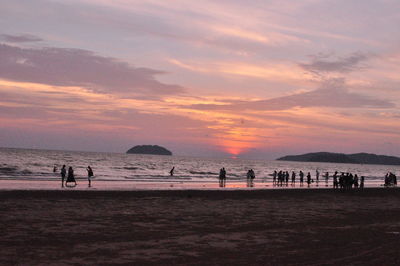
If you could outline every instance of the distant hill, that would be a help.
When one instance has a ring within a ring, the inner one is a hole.
[[[348,154],[337,153],[321,152],[315,153],[309,153],[301,155],[290,155],[279,158],[276,160],[287,161],[315,162],[345,163],[362,164],[394,165],[400,165],[400,159],[399,157],[380,155],[364,153]]]
[[[137,145],[139,146],[135,146],[128,150],[126,153],[131,154],[142,154],[161,155],[172,155],[172,152],[165,148],[157,145]]]

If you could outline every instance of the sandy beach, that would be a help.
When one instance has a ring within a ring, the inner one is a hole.
[[[3,229],[0,241],[0,265],[10,265],[88,264],[93,265],[125,264],[130,265],[222,265],[226,264],[241,265],[398,265],[400,261],[398,246],[400,239],[400,193],[398,189],[369,188],[362,191],[335,191],[331,189],[289,190],[195,190],[89,191],[19,190],[0,191],[0,223]]]

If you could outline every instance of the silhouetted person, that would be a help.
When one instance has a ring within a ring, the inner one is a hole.
[[[308,172],[307,177],[307,183],[309,187],[311,183],[311,176],[310,172]]]
[[[343,189],[344,187],[344,180],[345,176],[344,172],[342,172],[339,178],[339,185],[340,189]]]
[[[329,178],[329,172],[326,172],[325,174],[325,178],[326,186],[328,186]]]
[[[174,167],[170,170],[169,174],[170,172],[170,176],[173,176],[174,175],[174,171],[175,167],[173,166]]]
[[[253,181],[255,177],[255,173],[254,173],[253,169],[249,169],[251,170],[248,170],[247,175],[247,187],[253,187],[254,185]]]
[[[226,171],[224,167],[220,169],[219,178],[220,183],[220,187],[225,187],[226,183]]]
[[[304,174],[301,170],[299,174],[300,178],[300,186],[303,186],[304,178]]]
[[[292,172],[291,181],[292,185],[295,185],[296,174],[293,170]]]
[[[88,187],[91,187],[91,178],[92,178],[94,174],[92,169],[89,165],[87,168],[88,178]]]
[[[357,189],[358,189],[359,185],[359,179],[357,174],[356,173],[353,180],[354,188]]]
[[[278,185],[281,186],[282,186],[283,182],[283,177],[284,179],[283,173],[284,172],[280,171],[278,173]]]
[[[333,176],[333,186],[336,190],[339,186],[339,184],[337,175],[337,171],[336,171]]]
[[[251,170],[248,170],[246,176],[247,183],[247,187],[250,187],[251,179]]]
[[[61,169],[61,173],[60,171],[62,182],[62,187],[64,187],[64,182],[66,175],[66,167],[64,164]]]
[[[319,183],[319,178],[320,174],[318,170],[316,170],[316,182]]]
[[[361,176],[360,181],[360,189],[363,189],[364,187],[364,181],[365,177],[363,176]]]
[[[57,171],[57,166],[55,164],[53,168],[53,173],[56,173]]]
[[[68,174],[67,179],[65,184],[66,184],[67,187],[67,184],[73,182],[75,185],[76,187],[77,184],[75,179],[74,172],[72,167],[69,167],[68,170]]]
[[[289,173],[287,170],[285,173],[285,177],[286,187],[288,185],[289,179]]]
[[[276,170],[275,170],[273,174],[273,184],[276,184],[277,174],[278,174]]]

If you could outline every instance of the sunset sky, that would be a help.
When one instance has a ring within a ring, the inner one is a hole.
[[[282,155],[321,151],[352,153],[365,152],[400,156],[400,0],[253,0],[187,1],[82,0],[0,0],[0,147],[11,147],[123,152],[137,144],[159,144],[179,155],[274,159]]]

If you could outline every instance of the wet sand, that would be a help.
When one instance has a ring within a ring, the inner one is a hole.
[[[20,265],[79,264],[102,265],[116,264],[137,265],[328,265],[400,265],[400,189],[367,188],[362,191],[335,191],[331,189],[251,190],[151,190],[134,191],[20,190],[0,191],[0,222],[2,230],[0,241],[0,265],[16,264]]]

